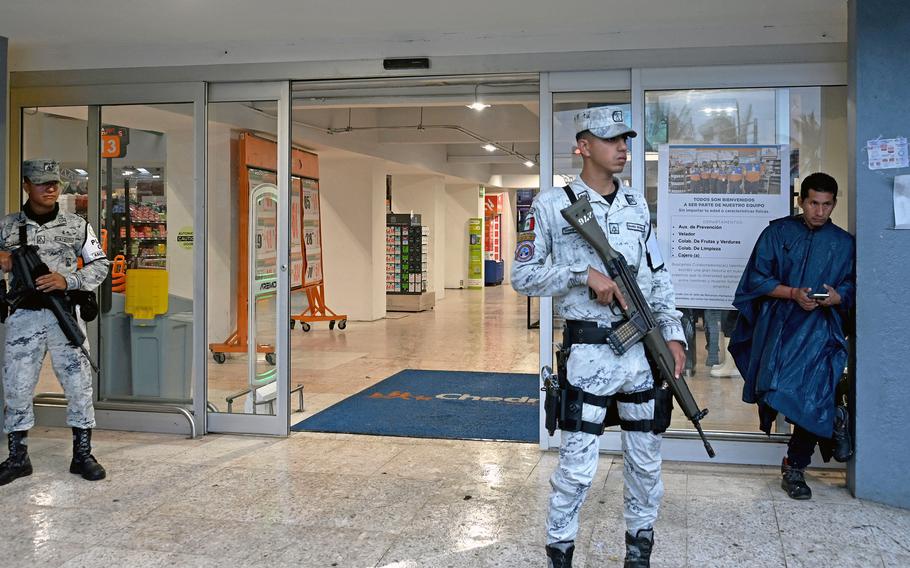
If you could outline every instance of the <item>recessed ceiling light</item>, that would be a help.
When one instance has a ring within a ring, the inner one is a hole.
[[[532,161],[529,160],[524,162],[524,165],[529,168],[534,167],[535,163]]]
[[[472,109],[476,111],[481,111],[485,109],[490,107],[492,105],[481,103],[483,102],[476,101],[470,105],[466,105],[467,107]]]
[[[486,150],[486,151],[491,152],[495,151],[497,149],[496,146],[490,143],[488,143],[481,147]]]

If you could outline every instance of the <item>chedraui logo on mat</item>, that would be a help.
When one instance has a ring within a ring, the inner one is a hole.
[[[398,399],[405,400],[426,401],[436,399],[458,401],[471,401],[492,402],[510,404],[518,404],[537,405],[539,401],[538,398],[524,396],[520,397],[506,397],[473,395],[469,393],[441,393],[433,396],[413,394],[407,391],[392,391],[388,393],[375,392],[370,394],[368,398],[377,399]]]

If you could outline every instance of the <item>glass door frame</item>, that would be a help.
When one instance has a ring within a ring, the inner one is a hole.
[[[194,284],[193,379],[197,388],[193,393],[192,413],[170,405],[99,402],[99,378],[97,374],[93,378],[93,395],[100,427],[110,429],[161,432],[186,433],[186,424],[163,410],[168,407],[190,419],[190,435],[200,435],[205,432],[205,395],[198,388],[199,378],[205,371],[205,328],[197,323],[206,321],[205,254],[204,242],[206,182],[206,84],[202,82],[181,82],[177,83],[131,85],[120,84],[64,87],[25,87],[10,89],[10,101],[7,192],[2,197],[5,211],[15,211],[19,206],[21,155],[23,144],[23,109],[38,107],[87,107],[87,167],[90,190],[100,196],[101,186],[101,110],[103,106],[158,104],[193,104],[194,158],[194,233],[198,236],[194,249]],[[36,409],[39,416],[46,415],[51,425],[64,426],[65,412],[64,408]],[[88,325],[88,336],[93,356],[97,358],[100,331],[96,320]],[[100,199],[89,199],[88,220],[96,228],[100,227]]]
[[[644,115],[645,91],[650,90],[824,86],[843,85],[847,83],[847,66],[842,63],[797,63],[799,64],[721,66],[678,68],[636,68],[600,71],[540,73],[540,178],[542,188],[550,187],[553,173],[553,94],[563,92],[631,90],[632,129],[644,133]],[[716,463],[777,465],[784,453],[789,435],[776,433],[769,437],[761,432],[706,432],[717,453],[716,460],[709,460],[694,430],[669,430],[664,436],[662,453],[665,460],[712,461]],[[540,367],[553,366],[552,298],[540,298]],[[645,144],[632,144],[632,186],[643,188],[645,180]],[[621,452],[621,432],[608,430],[601,438],[601,451]],[[543,406],[541,405],[539,432],[540,448],[555,449],[559,447],[559,438],[549,436],[544,426]],[[842,467],[836,463],[821,467]]]
[[[275,353],[277,376],[277,391],[274,415],[254,414],[234,414],[206,411],[205,404],[208,399],[207,360],[209,354],[207,343],[202,345],[194,360],[203,371],[197,375],[195,392],[202,393],[203,413],[206,417],[205,432],[254,434],[278,436],[288,436],[290,431],[290,337],[289,333],[290,309],[290,258],[291,116],[291,81],[274,82],[221,83],[209,85],[207,103],[237,102],[277,102],[277,140],[278,218],[277,227],[278,261],[276,306]],[[207,319],[196,318],[197,326],[207,333]],[[203,269],[207,268],[207,257],[202,264]],[[254,287],[250,287],[248,294],[255,293]],[[254,238],[251,231],[247,238]]]

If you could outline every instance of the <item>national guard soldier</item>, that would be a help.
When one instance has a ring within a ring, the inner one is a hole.
[[[91,429],[95,426],[90,363],[82,349],[69,341],[55,315],[48,307],[48,294],[63,291],[71,298],[79,291],[92,292],[108,275],[109,262],[90,225],[79,216],[61,211],[57,203],[61,182],[59,163],[53,160],[37,159],[24,161],[22,165],[23,187],[28,199],[20,212],[9,214],[0,221],[0,267],[5,272],[13,271],[13,252],[25,245],[33,245],[49,272],[33,279],[34,290],[23,296],[6,320],[3,385],[4,399],[4,432],[8,434],[9,458],[0,465],[0,486],[31,474],[32,468],[27,451],[27,432],[35,424],[33,397],[46,352],[50,352],[52,366],[68,400],[67,421],[73,431],[73,456],[69,471],[88,480],[101,480],[107,474],[91,453]],[[14,274],[11,279],[12,290],[22,289]],[[85,325],[78,323],[83,333]]]
[[[685,339],[668,271],[661,261],[645,198],[641,192],[622,185],[614,175],[622,171],[626,162],[627,140],[637,134],[624,123],[621,109],[602,107],[583,110],[574,116],[577,146],[584,163],[580,177],[564,188],[546,189],[536,197],[519,235],[511,277],[515,291],[530,296],[553,296],[556,312],[566,320],[562,349],[570,349],[565,374],[570,387],[584,391],[579,422],[587,426],[577,431],[562,430],[559,464],[551,478],[546,549],[550,568],[570,568],[579,522],[579,511],[593,480],[598,462],[599,441],[610,398],[617,401],[619,418],[624,422],[622,434],[624,457],[624,514],[626,525],[626,567],[647,568],[653,543],[653,529],[663,492],[661,473],[661,436],[648,430],[631,431],[625,425],[654,421],[653,376],[640,341],[621,356],[616,356],[604,340],[604,333],[622,317],[610,307],[615,302],[627,306],[616,282],[606,275],[602,260],[559,213],[573,200],[586,195],[611,247],[626,258],[672,352],[677,377],[685,364]]]

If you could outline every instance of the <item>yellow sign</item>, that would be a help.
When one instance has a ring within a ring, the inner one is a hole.
[[[194,241],[194,235],[192,227],[182,227],[178,232],[176,240],[178,245],[187,250],[192,249]]]

